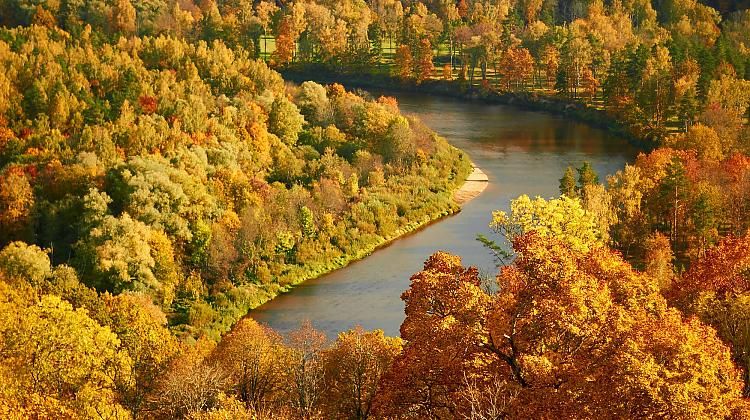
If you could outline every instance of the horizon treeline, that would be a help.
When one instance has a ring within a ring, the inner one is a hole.
[[[353,73],[389,74],[418,83],[431,78],[458,81],[466,88],[518,93],[554,94],[606,111],[639,138],[660,142],[674,132],[687,131],[696,123],[707,125],[723,137],[729,135],[724,127],[749,116],[730,113],[748,90],[745,80],[750,78],[750,12],[734,2],[713,2],[723,13],[697,0],[602,0],[402,1],[398,0],[290,1],[143,1],[120,0],[109,3],[85,1],[38,4],[26,1],[6,0],[0,4],[0,23],[9,26],[36,24],[50,26],[57,25],[77,37],[89,25],[99,37],[115,41],[120,37],[168,35],[194,42],[220,40],[231,48],[243,48],[251,58],[263,58],[277,68],[317,68]],[[704,116],[705,107],[719,104],[726,111]]]

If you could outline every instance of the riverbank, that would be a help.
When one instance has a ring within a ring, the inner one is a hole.
[[[309,80],[325,84],[339,83],[348,88],[379,89],[390,91],[416,93],[460,99],[483,103],[508,105],[531,111],[543,112],[561,116],[595,127],[604,129],[627,140],[636,147],[645,151],[649,151],[658,146],[655,141],[642,138],[634,134],[630,128],[616,120],[604,111],[587,106],[579,102],[560,97],[524,92],[499,92],[469,86],[468,82],[428,79],[419,84],[411,80],[403,80],[384,73],[353,73],[336,72],[322,66],[308,66],[304,68],[292,68],[279,71],[285,79],[300,83]]]
[[[371,244],[350,255],[343,255],[323,265],[308,267],[303,271],[292,274],[293,278],[285,287],[279,288],[277,293],[263,301],[249,309],[254,309],[275,297],[279,294],[289,292],[297,285],[327,274],[367,257],[378,250],[387,246],[396,240],[401,239],[439,221],[445,217],[456,214],[461,211],[461,206],[478,196],[488,186],[488,178],[481,170],[472,164],[471,171],[464,177],[464,181],[456,186],[450,193],[452,200],[451,205],[443,210],[423,217],[410,223],[378,241]]]
[[[458,205],[462,205],[472,200],[481,194],[487,187],[489,183],[489,180],[486,174],[478,167],[474,166],[473,169],[462,186],[454,192],[453,199]]]
[[[259,291],[255,300],[246,308],[247,317],[252,310],[261,306],[282,294],[292,291],[296,286],[343,268],[354,262],[362,260],[377,251],[390,245],[395,241],[416,233],[448,216],[454,215],[460,212],[462,205],[475,198],[485,189],[488,183],[488,178],[482,171],[471,163],[464,153],[461,160],[468,164],[460,174],[464,182],[457,182],[452,190],[447,193],[450,199],[446,208],[413,221],[385,237],[379,237],[379,240],[368,244],[353,254],[345,254],[321,264],[302,267],[298,270],[285,275],[285,286],[266,289]]]

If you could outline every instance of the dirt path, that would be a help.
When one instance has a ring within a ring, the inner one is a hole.
[[[484,191],[488,184],[488,176],[479,168],[474,166],[472,173],[467,178],[463,185],[459,189],[455,191],[453,198],[460,205],[462,205],[476,197]]]

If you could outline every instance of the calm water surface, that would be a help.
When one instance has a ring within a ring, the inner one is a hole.
[[[590,161],[602,179],[622,168],[625,162],[633,159],[638,152],[626,142],[603,131],[547,114],[525,111],[501,105],[489,105],[415,94],[396,94],[402,112],[416,115],[454,145],[468,153],[473,161],[489,176],[490,185],[480,196],[465,205],[462,212],[432,225],[412,235],[396,241],[367,258],[318,279],[309,281],[251,312],[251,316],[281,332],[296,328],[302,320],[309,319],[332,339],[340,332],[361,324],[366,329],[383,329],[387,335],[398,335],[404,315],[400,294],[409,286],[409,276],[421,269],[423,262],[435,251],[442,250],[462,256],[465,265],[474,265],[487,274],[494,274],[496,270],[492,257],[475,239],[477,233],[489,234],[488,224],[492,210],[508,210],[510,200],[524,194],[548,198],[558,195],[558,181],[567,165],[579,166],[584,161]]]

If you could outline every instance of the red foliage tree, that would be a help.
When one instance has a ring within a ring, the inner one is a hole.
[[[158,107],[158,101],[156,97],[152,96],[148,96],[144,95],[138,99],[141,110],[144,114],[148,115],[152,114],[156,112]]]

